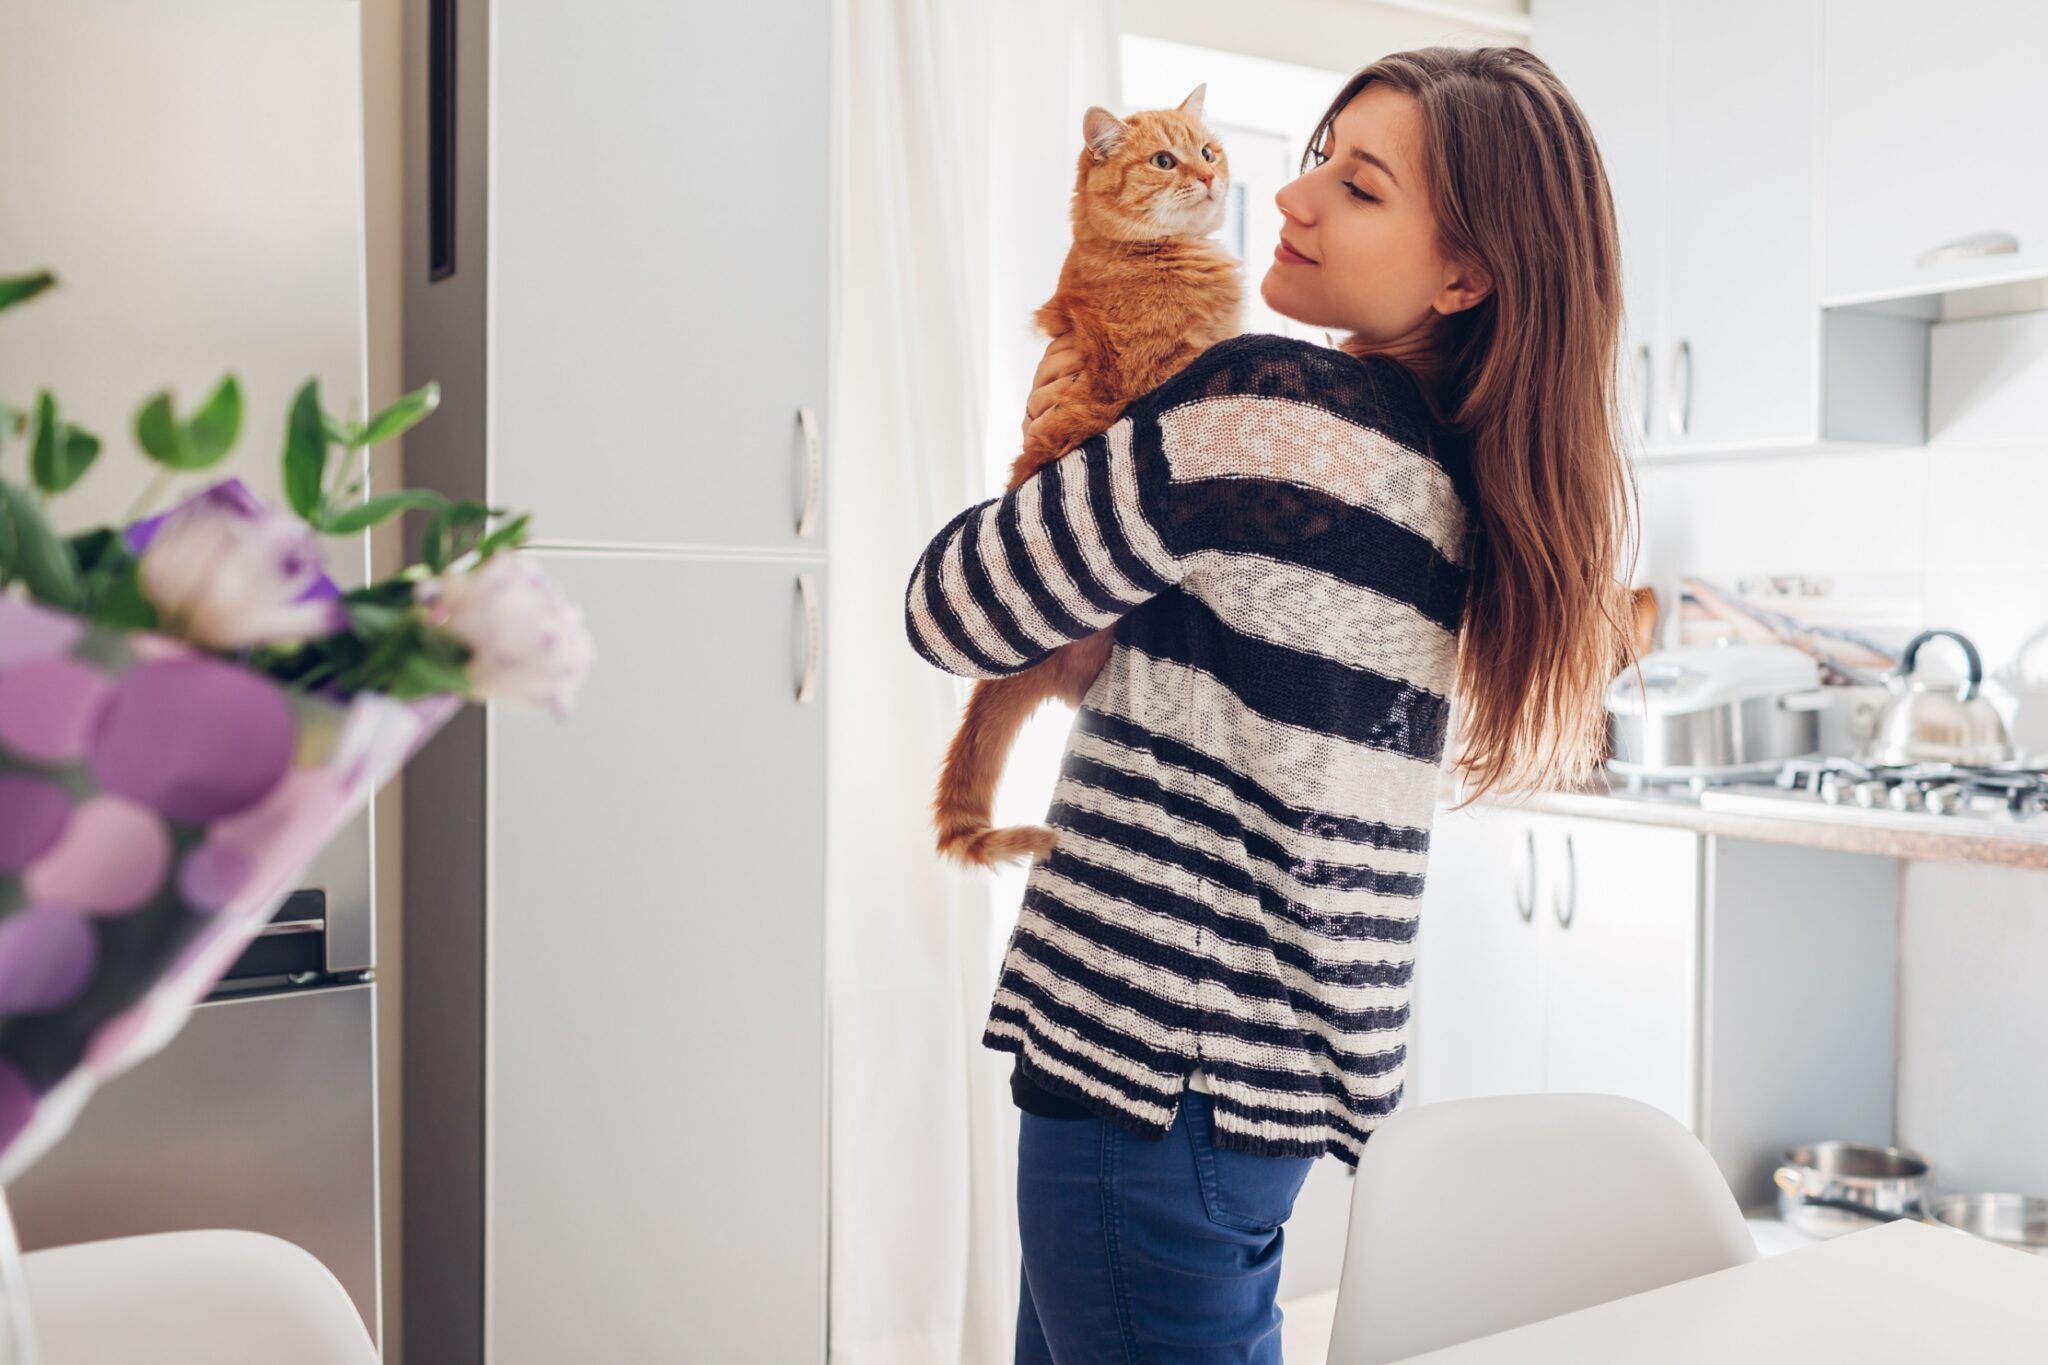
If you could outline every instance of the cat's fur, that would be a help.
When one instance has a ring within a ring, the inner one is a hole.
[[[1032,433],[1011,471],[1010,488],[1113,424],[1129,402],[1161,384],[1205,349],[1240,332],[1242,286],[1237,262],[1208,236],[1221,225],[1229,182],[1227,157],[1201,123],[1203,85],[1173,110],[1140,111],[1123,121],[1101,107],[1087,110],[1071,211],[1074,237],[1054,295],[1036,311],[1036,324],[1049,337],[1071,329],[1082,366],[1069,391]],[[1018,674],[977,680],[959,729],[948,750],[933,805],[939,852],[968,865],[989,866],[1051,852],[1053,832],[1045,826],[991,828],[993,797],[1008,752],[1026,720],[1049,697],[1077,706],[1110,654],[1114,627],[1105,627]],[[1210,169],[1220,189],[1212,194],[1199,177]],[[1152,160],[1163,150],[1175,159],[1170,169]]]

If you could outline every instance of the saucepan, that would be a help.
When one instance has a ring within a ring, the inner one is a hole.
[[[1788,1225],[1823,1238],[1885,1222],[1908,1218],[1959,1230],[2012,1249],[2048,1257],[2048,1198],[2005,1192],[1951,1192],[1933,1195],[1927,1184],[1929,1166],[1924,1160],[1902,1149],[1844,1142],[1824,1142],[1790,1149],[1775,1175],[1780,1215]]]

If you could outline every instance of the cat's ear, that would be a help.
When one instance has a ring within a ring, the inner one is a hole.
[[[1179,111],[1198,122],[1202,119],[1206,87],[1206,82],[1197,86],[1191,93],[1178,107]]]
[[[1084,134],[1088,147],[1098,160],[1105,160],[1113,154],[1129,132],[1129,125],[1106,109],[1097,106],[1089,108],[1084,116]]]

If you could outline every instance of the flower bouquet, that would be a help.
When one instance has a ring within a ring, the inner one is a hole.
[[[284,509],[265,504],[236,479],[216,481],[151,517],[171,482],[207,471],[227,457],[241,428],[242,395],[231,374],[186,418],[164,392],[139,406],[132,435],[157,474],[124,523],[61,536],[44,511],[97,461],[101,440],[67,421],[48,391],[23,410],[0,406],[0,1185],[12,1179],[58,1139],[97,1085],[162,1047],[268,920],[326,843],[464,702],[499,699],[567,712],[593,655],[578,611],[522,553],[528,518],[418,490],[363,497],[369,451],[430,414],[438,398],[431,384],[357,424],[324,412],[315,380],[297,391],[283,437]],[[418,564],[347,592],[323,572],[319,538],[357,534],[410,508],[429,514]],[[30,300],[55,282],[44,274],[0,280],[0,309]],[[27,479],[7,478],[14,450],[26,454]]]

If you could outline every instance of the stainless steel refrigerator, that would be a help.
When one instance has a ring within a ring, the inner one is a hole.
[[[139,401],[167,384],[189,406],[228,369],[240,376],[247,406],[242,439],[227,471],[274,498],[286,407],[299,382],[317,374],[330,408],[363,407],[366,387],[361,9],[355,0],[0,0],[0,274],[49,267],[61,287],[0,320],[0,396],[17,403],[48,386],[73,420],[106,441],[100,464],[52,509],[66,528],[120,517],[149,477],[129,434]],[[271,1232],[309,1249],[335,1272],[380,1340],[372,830],[367,815],[353,823],[305,879],[318,894],[298,896],[166,1050],[108,1086],[86,1106],[71,1133],[8,1191],[25,1244],[35,1247],[176,1228],[235,1227]],[[368,564],[367,539],[328,546],[340,579],[359,583]]]

